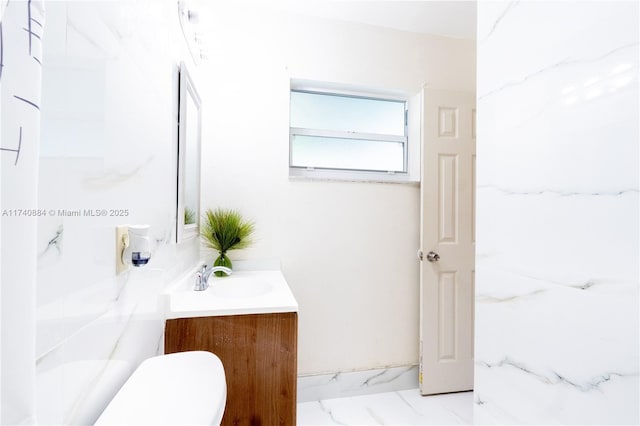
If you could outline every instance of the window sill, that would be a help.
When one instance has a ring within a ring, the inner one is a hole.
[[[417,185],[421,184],[419,178],[415,178],[406,173],[396,173],[374,172],[359,171],[339,170],[313,169],[289,168],[289,176],[290,180],[304,180],[327,181],[357,182],[374,183],[408,184]]]

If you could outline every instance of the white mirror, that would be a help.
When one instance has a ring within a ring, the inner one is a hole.
[[[199,235],[200,209],[200,156],[201,134],[201,100],[193,81],[184,63],[180,64],[178,136],[178,187],[176,241],[179,243],[188,239]]]

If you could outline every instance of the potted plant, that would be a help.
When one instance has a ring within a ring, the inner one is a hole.
[[[232,269],[232,262],[227,256],[227,251],[246,248],[252,243],[251,236],[254,230],[254,223],[244,220],[239,212],[235,210],[218,208],[214,210],[208,208],[203,215],[204,219],[201,228],[201,234],[205,246],[217,251],[219,255],[214,262],[214,266],[224,266]],[[215,272],[216,276],[226,276],[225,272]]]

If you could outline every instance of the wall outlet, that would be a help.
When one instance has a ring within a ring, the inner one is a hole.
[[[129,237],[127,225],[123,225],[119,226],[116,226],[116,276],[126,271],[130,268],[130,265],[123,263],[122,258],[123,252],[125,248],[128,243],[128,237]]]

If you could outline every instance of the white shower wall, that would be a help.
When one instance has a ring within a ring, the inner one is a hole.
[[[477,423],[536,424],[637,424],[639,420],[639,364],[638,345],[639,252],[638,49],[638,2],[478,2],[478,128],[475,419]]]
[[[38,424],[92,424],[121,385],[142,360],[163,352],[163,314],[160,310],[158,296],[165,284],[194,265],[200,255],[197,240],[176,246],[174,230],[176,196],[178,67],[180,60],[191,61],[180,29],[176,4],[168,1],[47,2],[48,23],[44,38],[42,129],[40,168],[31,172],[39,173],[38,206],[48,212],[38,220],[37,253],[36,349],[35,353],[37,416]],[[115,273],[115,225],[148,223],[155,247],[149,265],[119,275]],[[106,211],[104,216],[87,216],[85,210]],[[63,211],[79,211],[80,215],[66,215]]]
[[[44,4],[40,1],[3,4],[0,31],[0,76],[2,112],[1,118],[0,159],[2,173],[1,225],[3,229],[0,249],[2,253],[1,282],[0,294],[2,323],[1,337],[2,343],[0,386],[2,412],[0,419],[1,424],[33,423],[34,419],[34,409],[35,369],[32,358],[35,336],[34,302],[36,285],[35,260],[36,217],[33,213],[37,206],[37,174],[33,172],[38,166],[40,123],[42,43],[40,39],[45,21]]]

